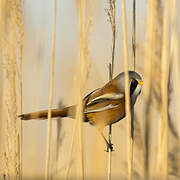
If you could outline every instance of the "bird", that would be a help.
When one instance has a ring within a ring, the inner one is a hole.
[[[84,122],[88,122],[92,125],[96,126],[106,142],[106,144],[112,148],[104,136],[102,130],[105,126],[113,124],[121,120],[126,117],[125,100],[125,74],[126,73],[122,72],[113,79],[107,83],[102,87],[94,90],[86,96],[83,100],[83,112]],[[136,102],[137,98],[141,92],[143,84],[141,75],[134,71],[128,71],[129,77],[129,81],[130,103],[130,109],[132,110]],[[76,112],[76,105],[65,107],[51,110],[51,118],[60,117],[66,117],[75,118]],[[48,119],[48,110],[43,111],[35,112],[24,114],[18,115],[22,120],[41,119]]]

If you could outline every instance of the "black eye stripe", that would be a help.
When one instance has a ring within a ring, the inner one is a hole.
[[[132,79],[130,86],[130,97],[132,95],[138,84],[138,81],[134,79]]]

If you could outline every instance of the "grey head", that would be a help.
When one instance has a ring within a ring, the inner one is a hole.
[[[129,77],[129,82],[130,94],[131,102],[131,106],[135,106],[134,105],[138,96],[141,92],[142,87],[143,83],[141,76],[136,72],[134,71],[128,71]],[[125,73],[123,72],[121,73],[114,79],[117,80],[120,91],[125,94]]]

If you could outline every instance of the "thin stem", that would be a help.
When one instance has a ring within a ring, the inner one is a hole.
[[[111,180],[111,166],[112,162],[111,164],[112,157],[111,154],[112,156],[112,151],[109,147],[109,149],[108,153],[109,151],[108,156],[108,180]],[[109,131],[108,140],[111,145],[112,133],[112,125],[109,125]]]
[[[168,37],[169,31],[169,13],[170,7],[169,9],[170,3],[170,1],[168,0],[165,1],[165,6],[163,18],[163,30],[162,49],[162,53],[161,72],[161,97],[162,95],[161,104],[161,119],[160,124],[159,135],[158,160],[157,164],[158,168],[158,178],[163,179],[167,179],[168,173],[168,94],[169,74],[169,41]]]
[[[81,77],[86,74],[85,65],[86,65],[85,48],[85,38],[83,22],[84,14],[84,10],[85,6],[84,5],[85,1],[84,0],[80,0],[78,5],[79,9],[78,14],[79,18],[79,27],[78,25],[79,31],[79,55],[78,59],[79,63],[78,80],[79,78],[78,85],[78,104],[76,112],[76,120],[78,121],[79,129],[79,139],[80,157],[80,167],[81,179],[83,180],[84,178],[84,168],[83,149],[83,95],[85,79]]]
[[[132,149],[133,144],[133,140],[131,136],[131,117],[130,108],[129,85],[129,79],[128,68],[129,70],[128,57],[127,40],[127,30],[126,11],[125,0],[122,0],[122,8],[123,26],[123,37],[124,55],[124,61],[125,79],[125,96],[126,102],[125,100],[126,111],[127,125],[128,149],[128,179],[130,180],[132,178],[132,174],[133,156],[133,147]]]
[[[172,28],[171,45],[171,55],[172,59],[173,73],[172,71],[174,78],[174,82],[173,80],[174,85],[174,89],[175,97],[178,97],[180,93],[180,70],[179,53],[179,45],[177,29],[177,0],[173,0],[172,3],[171,11],[172,17]],[[178,126],[177,124],[178,130],[178,137],[180,137],[180,125],[178,120]],[[176,111],[176,119],[179,119],[180,115],[180,111]],[[180,105],[180,101],[176,101],[176,107],[179,107]]]
[[[116,21],[115,17],[116,11],[116,1],[114,0],[109,0],[109,3],[110,9],[107,10],[107,14],[109,18],[112,30],[112,60],[110,64],[109,65],[109,81],[111,81],[113,77],[114,71],[114,64],[115,54],[116,38]],[[112,179],[111,178],[111,160],[112,150],[109,145],[108,148],[108,176],[108,180]],[[112,125],[109,125],[108,141],[110,141],[107,143],[111,144],[112,134]]]
[[[56,21],[56,0],[54,0],[53,3],[53,22],[52,39],[52,44],[51,55],[51,59],[50,76],[49,93],[49,101],[48,118],[48,122],[47,137],[46,154],[46,158],[45,175],[45,179],[48,180],[49,176],[50,153],[50,147],[51,131],[51,110],[52,106],[53,92],[53,87],[54,73],[54,69],[55,53],[55,37]]]
[[[22,90],[22,55],[23,47],[21,43],[20,50],[20,75],[19,79],[20,83],[20,114],[22,114],[22,95],[23,97]],[[20,156],[20,171],[19,169],[20,173],[20,179],[22,179],[22,144],[23,136],[22,138],[23,133],[23,129],[22,122],[20,119],[20,127],[19,142],[19,146],[20,152],[19,150]]]
[[[115,15],[115,1],[113,1],[113,6],[114,4],[113,9],[113,18],[112,16],[113,20],[112,29],[113,40],[111,41],[113,41],[112,54],[112,64],[111,62],[112,67],[110,68],[112,68],[111,73],[111,80],[113,78],[114,70],[114,63],[115,53],[116,39],[116,30]]]
[[[146,84],[144,87],[144,94],[146,103],[145,106],[145,149],[144,170],[144,174],[145,178],[149,178],[151,174],[150,173],[150,157],[151,153],[150,148],[151,147],[150,144],[151,128],[151,124],[150,119],[151,121],[151,116],[150,109],[152,101],[152,90],[151,92],[152,86],[152,69],[154,61],[153,57],[155,57],[154,47],[155,41],[154,35],[155,29],[155,20],[154,16],[156,15],[156,10],[155,1],[153,0],[148,0],[148,4],[147,22],[147,29],[146,36],[147,40],[146,51],[146,60],[144,64],[144,69],[145,69],[144,73],[146,80]]]
[[[88,71],[86,58],[86,50],[85,52],[87,45],[86,47],[85,31],[83,22],[84,18],[85,1],[83,0],[79,0],[78,5],[78,16],[79,24],[78,22],[79,36],[79,45],[78,43],[79,48],[78,53],[78,65],[77,84],[77,95],[76,93],[77,99],[77,104],[75,121],[76,121],[74,126],[73,133],[72,141],[71,145],[70,152],[68,159],[68,162],[66,170],[66,178],[67,180],[69,176],[70,166],[70,162],[72,154],[73,147],[75,135],[77,127],[78,127],[79,147],[79,155],[80,153],[79,164],[80,168],[79,169],[80,172],[79,177],[81,178],[78,178],[84,180],[84,168],[83,149],[83,93],[85,85],[87,75]]]
[[[106,12],[109,18],[110,24],[111,24],[112,34],[112,54],[111,69],[111,76],[113,76],[114,70],[114,64],[115,54],[116,38],[116,16],[115,18],[116,10],[116,0],[109,0],[109,4],[110,8],[105,10],[107,11]],[[112,80],[112,77],[111,78]]]
[[[71,160],[73,148],[75,136],[75,133],[78,125],[78,121],[76,120],[73,128],[73,132],[72,135],[73,133],[70,147],[70,149],[68,157],[66,169],[65,174],[65,179],[68,180],[69,177],[70,167]]]
[[[133,52],[132,56],[133,62],[133,69],[135,72],[136,58],[136,0],[133,0],[133,20],[132,35],[132,48]]]

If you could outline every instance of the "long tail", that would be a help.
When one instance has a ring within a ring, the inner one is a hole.
[[[75,116],[75,108],[77,107],[73,106],[68,107],[56,109],[52,109],[51,112],[51,116],[52,118],[59,117],[69,117],[74,118]],[[47,119],[48,117],[48,110],[46,110],[42,111],[36,112],[24,114],[17,116],[19,117],[23,120],[39,119]]]

